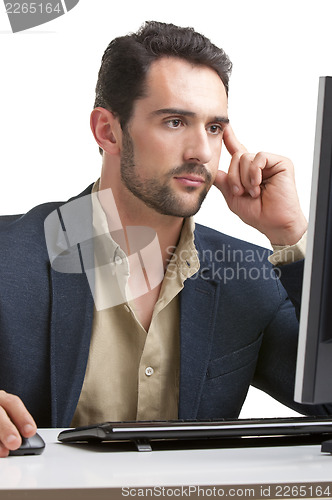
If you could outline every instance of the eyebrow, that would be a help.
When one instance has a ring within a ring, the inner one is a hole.
[[[191,117],[195,117],[198,115],[194,112],[177,108],[162,108],[164,109],[159,109],[152,112],[151,115],[178,115]],[[217,122],[228,124],[229,120],[227,116],[216,116],[210,121]]]

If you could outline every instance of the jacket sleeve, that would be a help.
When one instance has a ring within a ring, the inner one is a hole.
[[[302,414],[309,415],[332,415],[332,404],[311,405],[294,402],[294,394],[295,376],[297,352],[299,320],[304,260],[290,264],[281,267],[276,270],[281,279],[276,282],[279,288],[280,304],[272,320],[265,330],[253,382],[254,386],[264,391],[283,404]]]

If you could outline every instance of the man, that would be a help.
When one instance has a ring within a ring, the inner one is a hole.
[[[138,33],[115,39],[105,52],[97,83],[95,107],[91,115],[91,128],[103,157],[100,180],[68,204],[53,203],[37,207],[23,217],[3,218],[1,222],[1,291],[2,308],[0,328],[1,355],[0,380],[0,455],[5,456],[20,445],[20,433],[27,438],[36,432],[36,425],[60,427],[92,423],[103,420],[237,417],[249,387],[253,383],[292,407],[304,412],[327,413],[329,409],[322,406],[309,408],[295,404],[292,396],[296,349],[297,321],[285,288],[295,307],[299,306],[302,263],[301,242],[307,227],[297,198],[292,165],[288,159],[268,153],[249,154],[237,139],[229,123],[227,105],[228,81],[231,64],[224,52],[193,30],[152,22],[146,24]],[[231,209],[243,220],[265,234],[277,249],[272,259],[280,265],[274,274],[267,260],[268,252],[201,226],[195,227],[191,216],[196,213],[212,184],[219,188]],[[217,171],[223,142],[232,157],[228,173]]]

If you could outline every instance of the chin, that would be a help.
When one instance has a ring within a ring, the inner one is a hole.
[[[185,204],[182,199],[181,202],[177,203],[175,202],[168,206],[164,206],[154,207],[160,214],[184,218],[190,217],[194,215],[198,212],[202,204],[199,200],[195,202],[197,203]]]
[[[182,196],[182,199],[178,201],[180,202],[178,204],[174,204],[173,209],[178,212],[178,216],[185,217],[190,217],[194,215],[199,211],[204,200],[206,196],[207,192],[202,192],[197,196],[195,196],[195,199],[189,199],[185,203]]]

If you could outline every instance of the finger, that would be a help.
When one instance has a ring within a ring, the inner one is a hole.
[[[256,186],[260,184],[262,180],[262,172],[265,168],[267,164],[267,161],[265,156],[260,153],[254,157],[252,162],[251,163],[248,173],[250,179],[250,183],[252,186]]]
[[[246,192],[250,192],[252,187],[250,181],[250,176],[249,171],[254,155],[247,153],[240,155],[240,153],[235,153],[232,157],[228,173],[229,179],[229,183],[234,194],[239,196]]]
[[[247,152],[247,150],[244,145],[240,143],[235,134],[230,124],[229,124],[225,127],[223,135],[223,141],[228,151],[232,156],[236,153],[242,154]]]
[[[0,444],[0,458],[3,458],[8,456],[10,450],[7,448],[1,443]]]
[[[240,170],[240,164],[241,154],[237,153],[235,153],[232,157],[228,171],[228,179],[229,185],[231,190],[234,195],[242,195],[244,192],[244,188],[241,181]]]
[[[269,178],[275,174],[283,171],[287,171],[289,175],[294,175],[294,167],[292,163],[289,159],[279,155],[263,152],[258,152],[253,160],[252,171],[252,177],[254,182],[255,173],[256,171],[256,181],[257,183],[260,176],[259,169],[263,175],[263,179]]]
[[[25,407],[22,401],[18,397],[0,390],[0,440],[3,445],[10,450],[19,448],[21,442],[21,438],[20,434],[27,438],[32,436],[36,433],[37,429],[35,422]]]
[[[20,398],[15,395],[8,393],[4,391],[0,391],[0,406],[4,409],[12,423],[16,426],[19,432],[25,437],[30,437],[34,435],[37,431],[37,427],[35,422],[31,415],[28,411]]]
[[[266,167],[266,162],[264,157],[258,157],[254,155],[244,154],[246,155],[242,155],[240,162],[240,175],[242,184],[247,192],[254,198],[258,197],[262,193],[260,188],[262,181],[262,170]]]
[[[0,407],[0,433],[1,451],[3,454],[5,450],[13,450],[18,448],[21,444],[21,438],[17,428],[15,426],[11,421],[7,413],[3,407]]]
[[[252,160],[249,165],[246,172],[246,186],[249,193],[253,198],[258,197],[261,193],[260,187],[262,182],[263,176],[263,171],[267,165],[267,159],[265,155],[261,153],[257,153]]]
[[[251,186],[250,189],[250,194],[254,197],[258,197],[261,193],[261,185],[263,181],[267,181],[268,179],[281,172],[287,170],[291,173],[292,171],[292,165],[290,161],[283,157],[269,153],[259,152],[254,158],[248,170],[249,181]]]
[[[232,191],[228,181],[228,175],[225,171],[218,170],[217,174],[214,181],[214,185],[220,190],[226,200],[227,203],[229,199],[230,199],[232,195]]]

